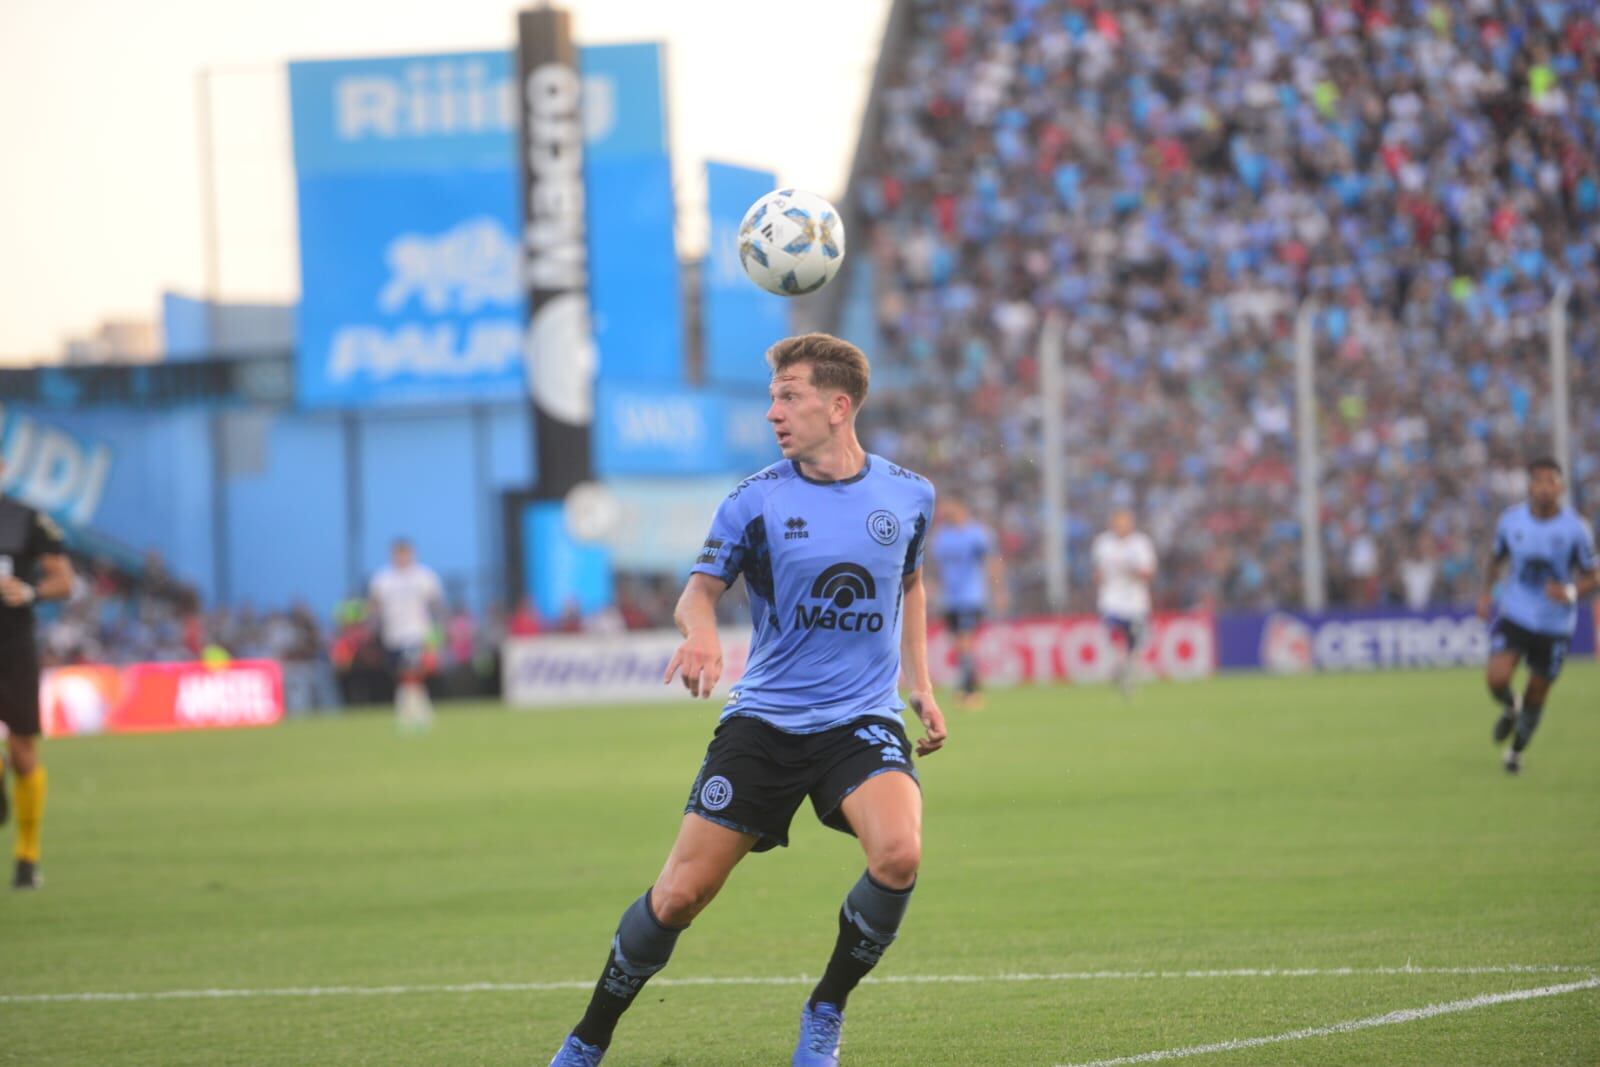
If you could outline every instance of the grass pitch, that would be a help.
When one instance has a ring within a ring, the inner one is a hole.
[[[1145,688],[1130,706],[1103,688],[996,692],[984,712],[951,712],[952,743],[922,765],[928,802],[923,878],[898,944],[850,1004],[844,1062],[855,1065],[1071,1065],[1299,1031],[1491,994],[1569,984],[1600,971],[1600,664],[1570,664],[1519,780],[1504,777],[1488,735],[1493,714],[1474,672],[1223,679]],[[386,717],[359,715],[297,722],[262,731],[63,740],[46,745],[52,780],[42,892],[0,896],[0,1062],[35,1065],[544,1064],[584,1005],[618,915],[659,870],[716,714],[704,705],[512,714],[496,708],[446,709],[427,737],[398,737]],[[800,1003],[831,948],[838,902],[862,866],[854,841],[818,826],[802,807],[790,848],[747,860],[623,1023],[606,1066],[787,1064]],[[1600,989],[1592,989],[1258,1047],[1182,1056],[1196,1065],[1600,1064]],[[82,993],[137,994],[133,999],[28,999]],[[1186,974],[1303,968],[1304,974]]]

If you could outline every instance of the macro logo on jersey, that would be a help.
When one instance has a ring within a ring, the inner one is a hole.
[[[884,545],[891,545],[898,539],[900,530],[899,520],[892,512],[880,509],[873,512],[867,520],[867,528],[874,539]]]
[[[808,522],[802,517],[791,517],[785,521],[784,525],[786,529],[784,536],[785,540],[809,539],[809,533],[806,529]]]
[[[851,610],[859,601],[873,601],[877,599],[876,582],[870,572],[858,564],[845,562],[832,565],[819,574],[810,587],[809,599],[818,603],[797,605],[795,619],[797,627],[804,630],[814,629],[877,633],[884,629],[884,615],[878,611]]]
[[[725,809],[733,799],[733,787],[726,777],[718,775],[706,780],[700,792],[700,801],[702,806],[709,811],[719,811]]]

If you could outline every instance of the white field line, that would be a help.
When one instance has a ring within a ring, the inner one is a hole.
[[[1273,1044],[1341,1034],[1378,1027],[1400,1024],[1512,1002],[1550,997],[1586,990],[1600,988],[1600,974],[1579,981],[1530,989],[1484,995],[1316,1027],[1306,1028],[1269,1036],[1231,1040],[1202,1045],[1171,1049],[1068,1065],[1062,1067],[1123,1067],[1252,1048]]]
[[[1090,971],[1032,973],[868,976],[866,984],[907,985],[1083,982],[1125,980],[1329,977],[1431,975],[1454,976],[1532,974],[1593,974],[1595,966],[1569,965],[1496,965],[1445,967],[1419,967],[1408,964],[1400,967],[1262,968],[1199,970]],[[275,998],[313,998],[347,996],[392,996],[422,994],[516,993],[587,990],[594,986],[593,980],[560,980],[538,982],[435,984],[364,986],[343,985],[265,988],[227,988],[110,992],[73,992],[30,994],[0,994],[0,1004],[123,1002],[183,1000]],[[815,976],[680,977],[658,977],[651,982],[651,988],[721,986],[808,986],[817,980]]]

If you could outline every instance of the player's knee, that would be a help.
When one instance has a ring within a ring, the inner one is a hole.
[[[920,835],[908,834],[894,839],[886,845],[879,848],[869,858],[869,871],[875,880],[891,889],[903,889],[914,883],[920,865],[921,851]]]
[[[704,879],[695,877],[693,872],[665,872],[651,889],[650,902],[651,910],[658,922],[671,927],[687,926],[714,899],[718,886]]]
[[[37,747],[34,738],[13,736],[7,739],[11,769],[17,775],[30,775],[38,764]]]

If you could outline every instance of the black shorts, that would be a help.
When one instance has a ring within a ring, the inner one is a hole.
[[[787,733],[751,716],[735,715],[719,724],[692,788],[685,811],[759,839],[753,850],[759,852],[787,845],[790,821],[807,795],[821,823],[846,833],[853,833],[840,808],[844,799],[865,781],[887,771],[901,771],[916,779],[908,738],[901,724],[872,715],[812,735]]]
[[[385,646],[385,655],[391,671],[397,676],[425,674],[429,672],[428,649],[426,645],[418,644],[394,647]]]
[[[1567,653],[1570,640],[1567,636],[1553,635],[1532,631],[1502,617],[1495,622],[1490,632],[1491,654],[1512,652],[1525,659],[1531,672],[1552,682],[1559,676]]]
[[[981,608],[947,610],[944,614],[945,627],[952,633],[956,634],[971,633],[977,631],[983,623],[985,616],[985,611]]]
[[[31,633],[22,641],[0,641],[0,718],[11,735],[26,737],[38,736],[41,732],[40,687],[40,672],[36,650]]]
[[[1121,635],[1126,645],[1130,650],[1139,648],[1144,638],[1146,627],[1146,620],[1112,615],[1106,615],[1101,618],[1105,626],[1112,632]]]

